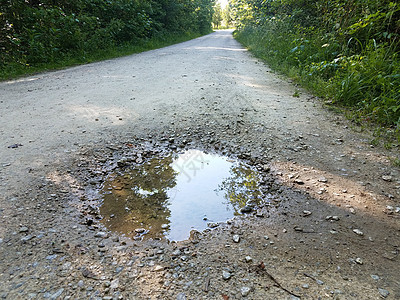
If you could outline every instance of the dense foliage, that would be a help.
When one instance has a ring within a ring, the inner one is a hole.
[[[223,7],[222,6],[220,2],[217,2],[214,7],[214,13],[212,19],[212,23],[214,28],[219,29],[224,29],[231,28],[233,24],[232,23],[231,10],[230,12],[231,6],[227,5]]]
[[[400,5],[394,1],[386,0],[258,0],[230,0],[231,10],[238,30],[236,37],[259,56],[265,59],[271,66],[296,78],[306,86],[323,96],[342,106],[350,107],[360,119],[366,119],[400,130],[400,62],[399,58],[400,42]]]
[[[128,43],[140,43],[147,39],[166,36],[173,34],[192,33],[208,33],[211,29],[214,0],[58,0],[1,0],[0,5],[0,69],[17,64],[25,66],[51,62],[70,57],[79,57],[85,62],[85,56],[100,49],[107,49]]]

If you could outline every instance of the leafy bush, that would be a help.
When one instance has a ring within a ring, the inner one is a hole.
[[[231,0],[232,10],[236,12],[236,20],[238,28],[234,36],[258,56],[264,59],[274,68],[284,73],[293,75],[306,86],[321,96],[325,96],[339,105],[351,108],[358,118],[373,121],[385,126],[389,126],[400,132],[400,63],[399,59],[400,41],[400,7],[397,3],[388,1],[356,0],[346,1],[342,0],[324,1],[267,0],[263,1],[251,0]]]
[[[97,51],[112,51],[115,47],[126,46],[126,44],[145,44],[148,39],[161,36],[206,33],[211,32],[211,20],[214,1],[210,0],[84,0],[69,1],[37,0],[23,1],[19,0],[5,0],[0,3],[0,75],[6,78],[11,68],[30,68],[63,60],[67,60],[72,57],[85,61],[87,56],[93,54]]]

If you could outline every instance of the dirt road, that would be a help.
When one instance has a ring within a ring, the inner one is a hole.
[[[323,108],[319,100],[271,72],[269,68],[253,57],[233,39],[230,31],[220,31],[182,44],[140,54],[0,83],[0,296],[4,299],[343,299],[400,299],[400,170],[389,161],[399,156],[399,152],[370,147],[371,136],[354,127],[343,118]],[[176,243],[157,241],[138,242],[107,231],[99,221],[97,206],[99,202],[98,190],[110,170],[123,166],[122,158],[146,159],[158,151],[194,148],[242,159],[263,172],[265,193],[271,200],[268,206],[260,206],[258,211],[222,224],[189,240]]]

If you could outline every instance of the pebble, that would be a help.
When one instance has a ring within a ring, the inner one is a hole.
[[[119,278],[117,278],[112,281],[111,282],[110,289],[115,290],[119,288]]]
[[[362,236],[365,234],[359,229],[355,229],[352,231],[358,235]]]
[[[20,233],[27,232],[29,231],[28,227],[24,226],[20,228],[19,231]]]
[[[233,237],[232,238],[235,243],[239,243],[240,241],[240,236],[238,235],[233,235]]]
[[[380,288],[378,288],[379,294],[384,298],[386,298],[390,293],[388,290]]]
[[[253,261],[252,257],[248,256],[246,256],[245,259],[246,262],[248,263]]]
[[[251,288],[249,287],[242,287],[240,290],[242,296],[244,297],[248,296],[251,290]]]
[[[371,277],[371,278],[375,280],[379,280],[381,278],[377,275],[372,274]]]
[[[109,280],[105,280],[107,281],[104,281],[103,285],[105,286],[103,287],[110,287],[111,286],[111,282]]]
[[[357,257],[355,260],[356,263],[362,265],[363,264],[363,260],[361,258]]]
[[[247,206],[242,207],[240,210],[241,213],[249,213],[253,211],[253,208],[251,206],[245,205]]]
[[[222,276],[224,280],[229,280],[232,276],[232,274],[231,273],[227,271],[223,271]]]
[[[269,240],[269,236],[265,235],[264,238],[265,240]]]
[[[32,235],[28,235],[22,238],[21,239],[22,242],[24,243],[34,238],[34,236]]]
[[[303,283],[302,288],[307,289],[309,289],[309,285],[308,284],[304,284]]]
[[[105,232],[99,231],[101,232],[97,232],[95,235],[95,237],[103,238],[107,238],[108,236],[109,235]]]
[[[207,226],[210,228],[215,228],[219,226],[219,224],[217,223],[209,222],[211,223],[207,223]]]
[[[180,293],[178,294],[176,299],[179,300],[186,300],[186,296],[185,293]]]
[[[154,267],[154,271],[157,272],[165,270],[163,269],[165,268],[159,265],[158,265]]]
[[[324,177],[320,177],[318,180],[318,181],[323,183],[327,183],[329,181]]]
[[[174,251],[170,254],[173,256],[178,256],[182,254],[182,252],[178,249]]]
[[[147,230],[144,228],[137,228],[136,227],[135,232],[141,234],[139,233],[143,233]]]
[[[305,210],[303,212],[303,216],[306,217],[311,215],[313,213],[311,211]]]
[[[50,299],[56,299],[61,296],[61,295],[64,291],[64,288],[62,288],[57,291],[57,292],[50,296]]]
[[[388,175],[383,175],[382,178],[384,181],[391,182],[392,180],[392,176]]]

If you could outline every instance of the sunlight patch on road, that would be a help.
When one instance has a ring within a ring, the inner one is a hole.
[[[317,169],[313,167],[291,162],[276,162],[272,164],[272,171],[277,176],[280,183],[300,190],[308,194],[314,198],[342,208],[352,214],[359,212],[365,213],[378,218],[382,221],[386,221],[389,213],[386,206],[390,204],[384,196],[368,190],[361,182],[356,182],[348,178]]]
[[[187,50],[209,50],[214,50],[229,51],[240,52],[244,52],[248,51],[247,49],[243,48],[235,48],[217,47],[213,47],[209,46],[207,47],[194,47],[184,48]]]
[[[74,115],[80,118],[85,119],[89,122],[95,123],[98,122],[105,122],[110,123],[116,125],[120,125],[127,122],[127,121],[131,122],[134,120],[138,119],[140,115],[134,111],[125,108],[115,107],[108,107],[92,105],[77,105],[73,106],[70,106],[69,109]]]

